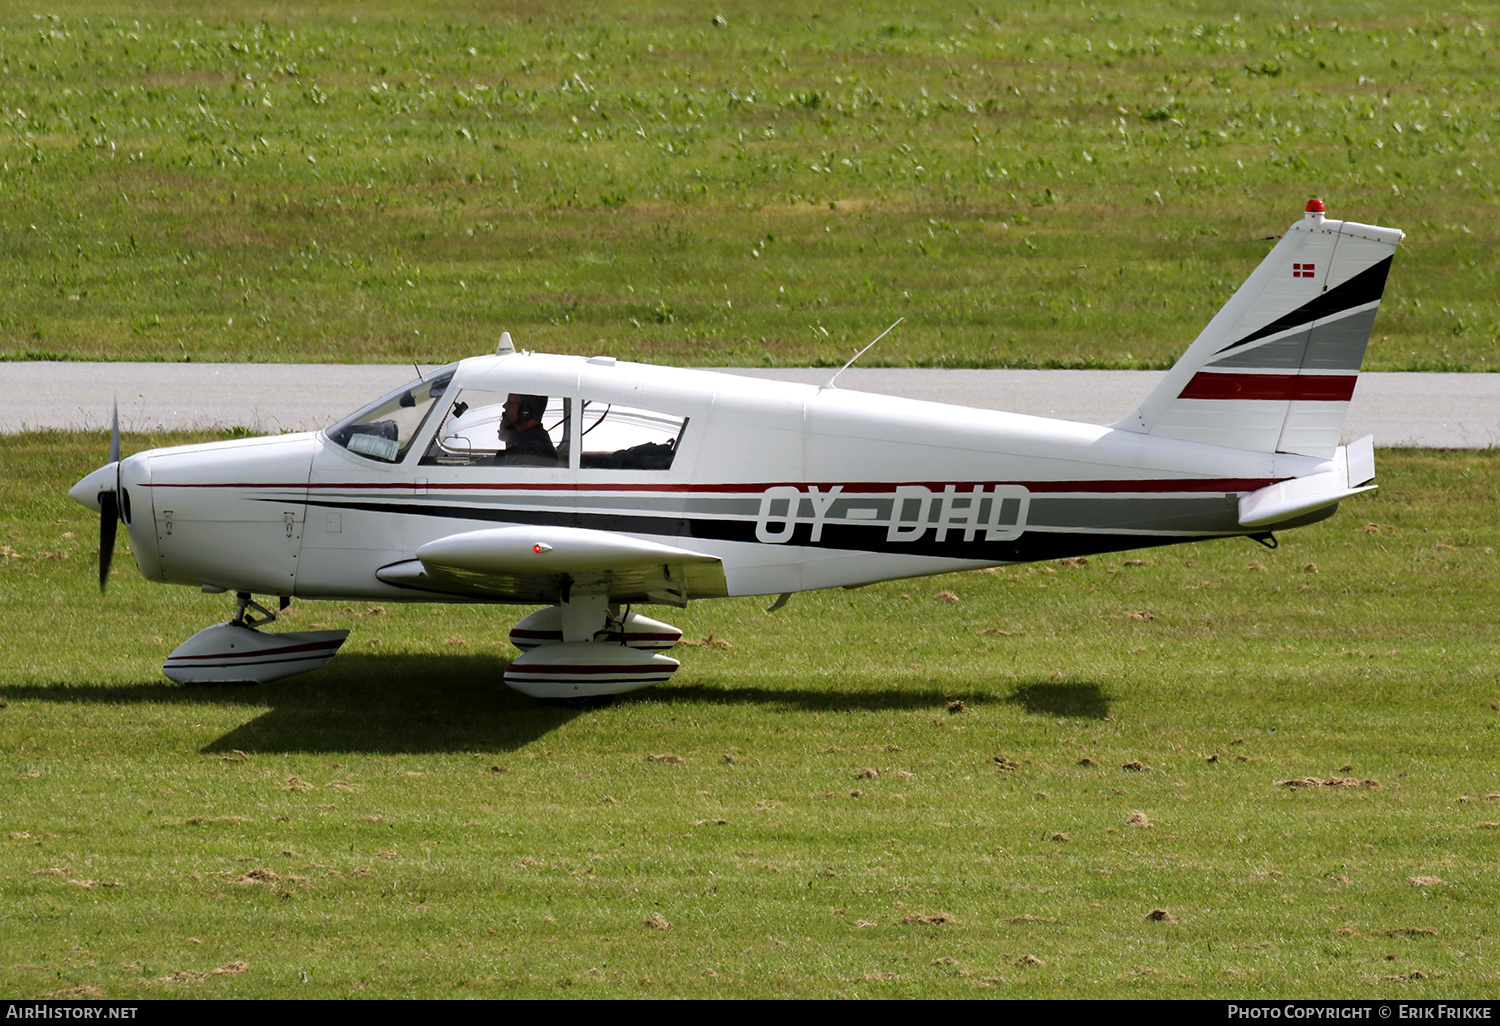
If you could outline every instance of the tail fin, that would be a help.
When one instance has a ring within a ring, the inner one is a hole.
[[[1296,222],[1136,411],[1115,428],[1262,452],[1281,451],[1331,459],[1338,447],[1345,417],[1397,243],[1404,235],[1396,229],[1325,219],[1321,200],[1312,200],[1302,221]]]

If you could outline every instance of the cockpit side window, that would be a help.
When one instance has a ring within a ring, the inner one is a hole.
[[[564,468],[569,467],[572,402],[569,398],[462,388],[446,407],[441,425],[420,461],[425,465]]]
[[[363,408],[327,430],[325,434],[329,440],[359,455],[382,462],[395,463],[403,459],[431,411],[445,393],[455,371],[450,367],[406,385]]]

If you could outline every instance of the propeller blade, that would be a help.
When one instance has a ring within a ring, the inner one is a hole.
[[[118,400],[113,407],[110,452],[110,461],[115,467],[115,486],[113,491],[101,491],[99,495],[100,509],[99,580],[101,595],[104,591],[112,559],[119,515],[119,464],[121,448],[118,411]]]
[[[100,519],[99,569],[99,580],[101,595],[104,591],[107,577],[112,559],[118,520],[116,492],[101,492],[100,497],[101,512]]]

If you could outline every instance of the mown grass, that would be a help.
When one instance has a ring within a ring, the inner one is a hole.
[[[1494,3],[1427,11],[1387,2],[1252,11],[1228,4],[923,8],[885,2],[813,11],[789,4],[401,5],[88,4],[68,1],[0,16],[0,289],[0,358],[443,362],[489,349],[502,328],[528,347],[693,364],[838,364],[899,315],[907,322],[865,362],[933,366],[1167,366],[1315,193],[1335,216],[1399,226],[1412,236],[1398,258],[1367,365],[1377,369],[1488,369],[1497,332]]]
[[[346,649],[327,670],[260,688],[178,688],[159,676],[160,661],[181,638],[228,612],[224,599],[143,583],[122,551],[107,597],[93,583],[94,524],[64,497],[65,486],[97,463],[98,439],[56,434],[0,438],[0,702],[0,989],[11,996],[969,996],[1487,997],[1496,988],[1494,867],[1500,835],[1495,609],[1500,462],[1494,453],[1380,452],[1381,488],[1270,552],[1241,540],[800,596],[772,617],[751,600],[701,604],[667,614],[693,641],[673,682],[595,710],[539,706],[502,687],[511,610],[296,603],[288,627],[353,626]],[[127,438],[126,451],[175,439]]]

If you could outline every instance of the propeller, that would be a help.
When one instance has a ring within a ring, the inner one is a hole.
[[[119,517],[118,499],[119,484],[120,437],[117,400],[113,409],[110,451],[110,461],[115,473],[115,486],[113,490],[101,490],[98,495],[100,510],[99,580],[101,595],[104,591],[112,559]]]
[[[110,426],[110,462],[114,464],[114,492],[99,492],[99,594],[104,594],[104,583],[110,575],[110,563],[114,558],[114,532],[120,522],[120,402],[115,401],[113,422]]]
[[[101,593],[104,589],[112,559],[119,521],[130,521],[130,495],[122,486],[121,461],[121,447],[117,401],[112,418],[110,461],[87,475],[68,490],[70,498],[100,515],[99,578]]]

